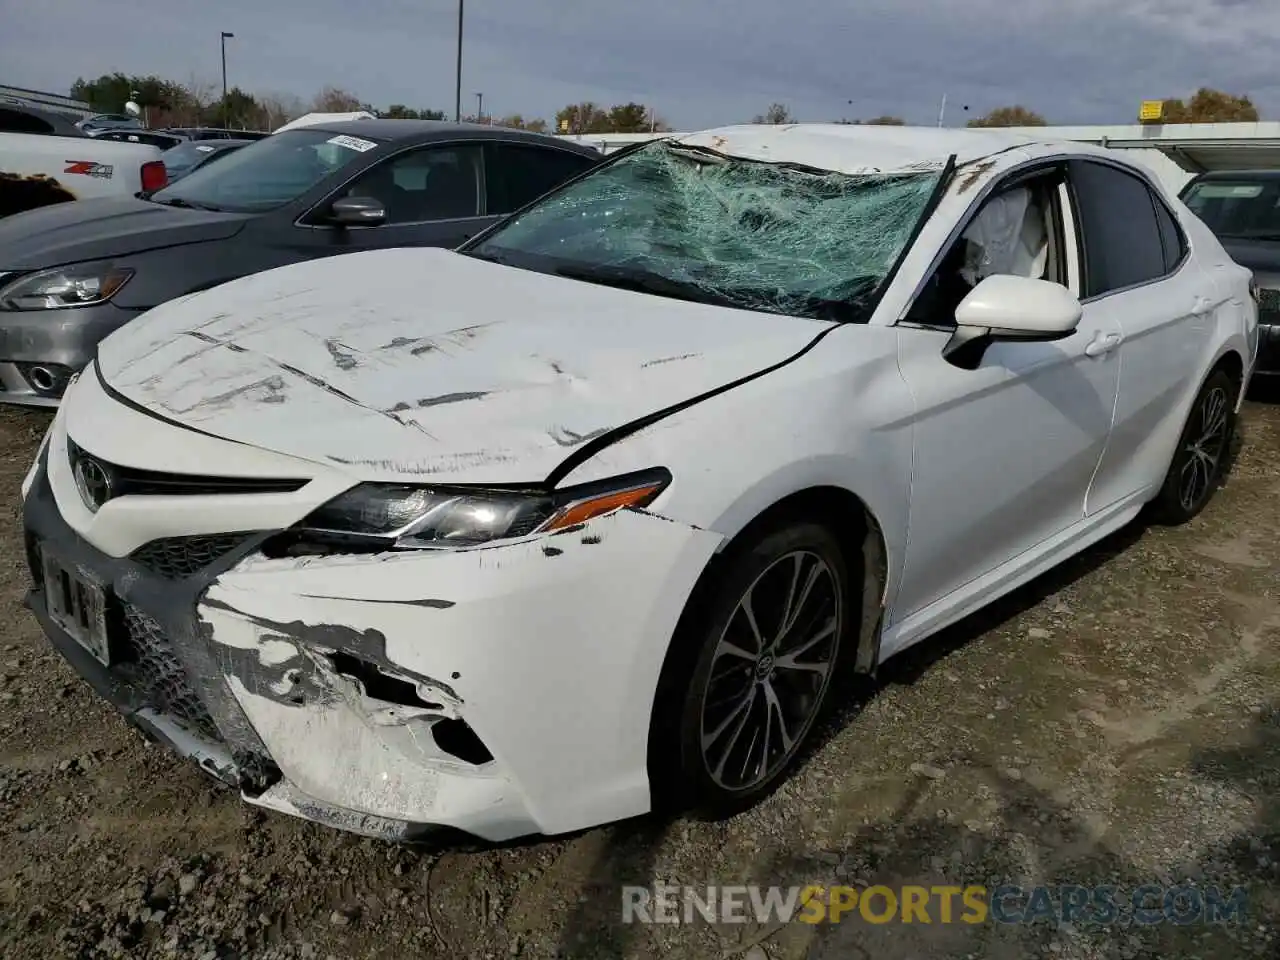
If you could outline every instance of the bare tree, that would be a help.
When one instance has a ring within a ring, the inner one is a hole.
[[[257,99],[263,111],[263,129],[269,131],[274,130],[307,113],[307,107],[301,98],[293,94],[285,93],[269,94],[259,95]]]
[[[759,124],[785,124],[794,122],[787,106],[781,103],[772,103],[764,114],[756,116],[752,122]]]
[[[359,98],[347,91],[331,86],[326,86],[313,98],[311,109],[316,112],[327,113],[347,113],[362,110],[362,104]]]

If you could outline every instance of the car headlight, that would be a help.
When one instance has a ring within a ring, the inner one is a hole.
[[[655,469],[554,492],[372,483],[359,484],[320,507],[289,531],[289,539],[298,545],[307,542],[328,547],[325,552],[344,546],[359,550],[404,550],[461,547],[549,532],[581,524],[593,518],[622,508],[647,506],[669,483],[672,475],[664,469]]]
[[[0,309],[12,311],[28,311],[93,305],[105,302],[115,295],[133,275],[133,270],[115,267],[110,264],[81,264],[49,269],[26,275],[0,288]]]

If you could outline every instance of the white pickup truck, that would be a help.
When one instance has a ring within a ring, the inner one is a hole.
[[[160,148],[146,144],[101,140],[85,135],[70,122],[55,114],[7,103],[0,103],[0,218],[38,207],[79,199],[128,195],[160,189],[167,181]]]

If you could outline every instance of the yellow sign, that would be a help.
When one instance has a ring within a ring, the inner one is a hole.
[[[569,132],[570,122],[568,119],[562,119],[559,123],[559,128],[561,132]]]
[[[1139,118],[1140,122],[1152,122],[1161,120],[1163,116],[1164,100],[1148,100],[1141,103]]]

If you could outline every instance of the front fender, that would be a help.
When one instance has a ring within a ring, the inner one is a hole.
[[[858,496],[882,532],[887,565],[886,601],[896,595],[906,543],[912,469],[912,432],[914,403],[897,365],[897,331],[890,327],[851,325],[835,330],[806,355],[780,369],[679,412],[604,449],[563,478],[564,485],[586,482],[648,467],[663,466],[672,471],[673,483],[649,509],[673,520],[708,529],[731,541],[758,516],[788,496],[817,487],[836,487]]]

